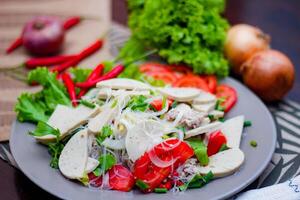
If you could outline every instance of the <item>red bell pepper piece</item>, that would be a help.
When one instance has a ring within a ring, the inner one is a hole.
[[[218,131],[211,133],[209,136],[208,142],[207,151],[208,156],[214,155],[214,154],[218,153],[223,144],[226,144],[227,142],[227,140],[224,134],[220,131]]]

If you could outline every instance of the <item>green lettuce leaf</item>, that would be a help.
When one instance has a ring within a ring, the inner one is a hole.
[[[77,68],[72,68],[69,70],[70,72],[73,76],[73,82],[75,83],[82,82],[86,81],[87,77],[91,74],[92,70],[93,69],[87,68],[79,68],[75,67]]]

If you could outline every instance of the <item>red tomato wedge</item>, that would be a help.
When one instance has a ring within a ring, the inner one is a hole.
[[[108,171],[109,175],[109,184],[111,188],[115,190],[127,192],[131,190],[133,188],[135,181],[133,175],[130,170],[125,167],[121,165],[115,165]]]
[[[177,80],[173,85],[175,87],[192,87],[201,89],[205,91],[210,92],[210,90],[205,80],[202,78],[198,76],[194,75],[186,75]]]
[[[220,84],[216,89],[216,96],[219,98],[224,98],[224,102],[221,103],[221,106],[224,107],[225,110],[223,111],[227,112],[234,106],[237,101],[237,93],[235,89],[230,86],[224,84]]]
[[[133,175],[130,170],[123,166],[118,164],[119,165],[115,165],[107,172],[109,176],[109,185],[111,189],[121,191],[127,192],[131,190],[133,188],[135,181]],[[91,173],[88,174],[89,179],[89,183],[94,187],[100,187],[102,184],[102,176],[95,176],[92,171]]]
[[[134,167],[133,173],[136,180],[140,180],[147,184],[148,188],[143,190],[143,192],[150,192],[160,185],[164,179],[165,179],[171,174],[172,170],[176,170],[177,167],[185,162],[186,160],[194,155],[193,149],[186,143],[177,139],[173,138],[165,141],[157,145],[151,150],[147,152],[135,162]],[[159,162],[160,166],[157,166]]]
[[[214,154],[218,153],[223,144],[226,144],[227,142],[227,140],[224,134],[220,131],[216,131],[216,132],[210,134],[209,137],[208,141],[207,152],[208,156],[214,155]]]
[[[211,93],[215,93],[216,92],[217,84],[217,80],[216,76],[212,75],[205,75],[207,76],[202,76],[206,82],[209,89]]]
[[[159,100],[155,100],[150,103],[153,108],[157,111],[163,110],[162,109],[163,105],[162,105],[163,103],[161,99],[157,99]],[[168,107],[170,107],[172,105],[173,101],[174,100],[167,99]]]

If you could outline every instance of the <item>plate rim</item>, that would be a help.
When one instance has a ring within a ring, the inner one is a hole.
[[[259,169],[254,172],[251,178],[241,184],[237,187],[235,187],[227,192],[220,195],[215,198],[220,199],[225,199],[232,196],[236,195],[237,193],[241,191],[255,181],[261,174],[264,171],[271,160],[276,148],[277,136],[277,129],[273,115],[271,113],[264,102],[254,93],[248,88],[238,80],[232,77],[228,77],[224,79],[229,79],[229,81],[237,82],[240,85],[245,89],[249,91],[260,104],[261,104],[267,115],[267,117],[271,119],[270,121],[271,123],[270,132],[274,133],[272,139],[272,149],[265,160],[260,166]],[[29,179],[36,185],[47,192],[54,196],[58,198],[62,198],[56,194],[46,187],[40,184],[39,183],[38,179],[35,179],[37,178],[31,176],[21,168],[19,163],[17,159],[15,159],[16,162],[19,170]],[[21,123],[23,122],[18,122],[16,118],[12,124],[10,139],[10,142],[15,137],[17,137],[15,135],[16,123]],[[14,158],[18,157],[15,152],[14,147],[12,147],[12,144],[13,143],[9,142],[9,146],[11,150],[11,152]]]

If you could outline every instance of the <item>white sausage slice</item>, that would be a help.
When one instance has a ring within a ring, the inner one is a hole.
[[[99,88],[104,88],[119,89],[136,90],[150,90],[151,88],[150,86],[142,82],[136,80],[125,78],[114,78],[116,79],[111,79],[99,82],[98,82],[96,86]]]
[[[83,177],[85,172],[86,167],[88,158],[88,133],[86,129],[83,129],[74,135],[68,142],[63,149],[59,158],[59,169],[64,176],[70,179],[79,179]]]
[[[231,174],[237,171],[244,161],[244,154],[241,150],[237,148],[232,148],[234,149],[229,149],[218,153],[214,155],[209,157],[209,163],[206,167],[199,166],[196,171],[202,174],[206,174],[210,172],[211,171],[214,175],[214,177],[223,177]]]
[[[200,104],[215,103],[217,100],[216,96],[212,94],[207,92],[201,91],[200,95],[195,98],[192,103],[195,104]]]
[[[218,121],[214,122],[213,122],[209,124],[202,126],[199,127],[188,131],[185,134],[185,138],[193,137],[194,136],[206,133],[210,133],[216,131],[220,129],[222,123]]]
[[[99,164],[99,161],[93,158],[89,157],[88,158],[85,170],[86,173],[89,173],[96,169]]]
[[[174,87],[170,88],[166,87],[167,88],[158,88],[158,91],[162,94],[171,98],[177,101],[183,102],[187,102],[191,101],[195,98],[200,94],[200,90],[199,89],[191,88],[186,88],[182,87],[178,88]]]
[[[241,115],[227,120],[222,124],[221,128],[221,132],[226,136],[227,142],[227,146],[231,148],[239,148],[241,139],[241,137],[243,130],[244,120],[244,116]]]

